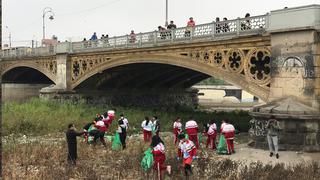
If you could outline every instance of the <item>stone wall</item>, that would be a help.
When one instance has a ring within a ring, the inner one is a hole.
[[[131,107],[161,108],[167,110],[174,110],[178,108],[196,108],[198,104],[198,95],[197,97],[198,90],[194,89],[180,90],[161,90],[145,90],[123,91],[119,90],[99,91],[72,92],[53,92],[49,93],[41,92],[40,97],[44,99],[51,99],[59,101],[68,101],[77,102],[81,101],[90,104],[100,104],[116,106]]]
[[[3,101],[20,100],[18,101],[23,100],[21,101],[34,97],[39,97],[39,93],[40,89],[44,87],[49,86],[49,84],[20,84],[8,83],[4,83],[1,85],[2,89],[2,95],[1,93],[2,99]]]
[[[279,150],[308,151],[306,152],[320,151],[320,123],[319,119],[313,119],[311,118],[307,120],[297,119],[285,117],[277,118],[280,124],[281,130],[279,133]],[[259,117],[255,116],[251,121],[251,128],[249,131],[251,137],[253,141],[250,145],[256,148],[268,149],[268,143],[267,145],[266,135],[267,131],[266,131],[265,127],[268,117]]]
[[[270,95],[269,96],[269,102],[282,98],[291,97],[296,97],[298,101],[302,102],[311,107],[319,109],[319,68],[319,56],[316,51],[319,51],[319,33],[313,30],[307,30],[303,31],[298,31],[275,33],[271,35],[271,42],[272,46],[271,50],[272,58],[271,64],[272,64]]]

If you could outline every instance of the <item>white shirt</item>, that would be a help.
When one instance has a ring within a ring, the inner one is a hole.
[[[235,130],[234,126],[231,124],[225,124],[222,129],[222,132],[225,133],[234,132]]]
[[[162,151],[160,152],[165,153],[165,147],[161,142],[152,149],[155,151]]]
[[[197,128],[198,126],[196,122],[197,121],[191,120],[190,120],[186,122],[186,129],[193,128]]]
[[[217,127],[215,123],[214,123],[210,125],[208,130],[208,134],[211,135],[215,133],[217,129]]]
[[[180,122],[175,121],[173,125],[173,128],[178,128],[180,131],[182,128],[182,123]]]
[[[146,122],[148,121],[144,120],[141,125],[142,128],[147,131],[152,131],[153,124],[152,121],[149,121],[148,125],[146,125]]]
[[[126,127],[127,130],[129,126],[128,119],[127,118],[124,118],[122,119]]]

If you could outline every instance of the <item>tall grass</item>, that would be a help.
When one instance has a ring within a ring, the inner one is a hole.
[[[128,139],[127,144],[127,149],[120,151],[112,151],[110,142],[108,142],[108,147],[105,149],[99,146],[94,148],[80,141],[78,144],[78,158],[76,168],[69,168],[66,161],[67,153],[65,140],[57,143],[47,142],[42,143],[38,142],[33,142],[22,144],[15,143],[10,141],[4,144],[3,157],[3,179],[40,179],[52,180],[59,179],[118,179],[137,180],[152,179],[156,174],[151,170],[144,172],[140,166],[140,164],[144,151],[148,148],[148,144],[142,143],[142,136],[134,139]],[[220,156],[208,151],[197,151],[200,159],[193,161],[193,176],[189,179],[202,180],[217,179],[244,180],[254,180],[258,179],[267,180],[281,179],[286,180],[313,180],[320,179],[320,166],[319,162],[309,162],[293,165],[275,164],[277,165],[265,164],[259,162],[255,162],[248,164],[235,161]],[[176,148],[173,144],[172,137],[163,137],[166,147],[166,164],[172,166],[172,175],[165,174],[165,179],[169,179],[180,180],[185,179],[183,171],[182,162],[175,159],[176,153]]]
[[[72,122],[80,129],[87,123],[93,120],[96,114],[100,114],[110,109],[116,109],[116,118],[123,112],[128,119],[130,126],[129,133],[135,133],[140,131],[140,125],[145,116],[149,116],[157,115],[161,122],[162,131],[171,131],[174,119],[178,116],[182,118],[183,123],[187,121],[191,116],[197,121],[200,128],[202,128],[202,124],[214,118],[219,126],[221,120],[226,118],[230,119],[238,130],[243,131],[247,131],[249,128],[249,122],[250,118],[247,112],[243,111],[225,112],[204,112],[188,110],[172,111],[167,111],[159,109],[124,108],[120,107],[96,106],[92,106],[82,103],[75,104],[71,103],[61,103],[50,101],[41,100],[36,98],[22,103],[18,102],[3,102],[3,134],[8,135],[14,133],[18,133],[38,135],[65,131],[68,124]],[[116,123],[114,123],[110,130],[111,132],[115,130]]]

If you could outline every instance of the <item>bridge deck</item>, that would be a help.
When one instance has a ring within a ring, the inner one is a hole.
[[[183,27],[172,30],[167,30],[162,32],[156,31],[135,34],[135,39],[128,35],[104,39],[100,39],[95,41],[71,42],[58,43],[56,46],[41,47],[35,48],[26,47],[20,48],[12,48],[8,50],[2,50],[0,53],[0,59],[12,59],[22,57],[26,57],[43,56],[54,55],[57,53],[73,53],[97,51],[105,51],[119,49],[139,48],[161,46],[173,44],[186,43],[202,41],[216,41],[225,39],[236,38],[240,36],[258,35],[263,33],[267,28],[269,14],[246,18],[239,18],[237,19],[210,23],[198,25],[190,29],[186,27]]]

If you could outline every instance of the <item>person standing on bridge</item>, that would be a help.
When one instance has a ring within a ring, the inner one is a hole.
[[[129,36],[129,42],[131,43],[135,43],[136,41],[136,33],[135,35],[134,30],[131,30],[131,32]]]
[[[72,123],[71,122],[68,126],[68,129],[66,133],[66,138],[68,146],[68,156],[67,158],[69,165],[76,165],[77,153],[77,141],[76,137],[81,135],[85,133],[83,132],[77,132],[74,124]]]
[[[218,17],[216,17],[215,24],[216,27],[214,28],[216,29],[215,33],[221,33],[221,27],[220,18]]]
[[[94,41],[98,39],[95,31],[94,33],[91,37],[90,40]]]
[[[198,126],[196,121],[191,117],[190,116],[190,120],[186,122],[185,128],[186,130],[187,135],[188,133],[189,139],[190,140],[195,143],[197,149],[199,148],[198,135]]]
[[[241,30],[250,30],[251,28],[250,18],[250,14],[248,13],[246,13],[245,18],[246,19],[242,22],[241,23]]]
[[[168,30],[173,30],[177,28],[177,27],[174,23],[174,21],[170,21],[170,23],[167,27]]]
[[[174,29],[178,28],[177,27],[174,23],[174,21],[170,21],[170,23],[167,27],[167,30],[169,30],[169,38],[172,39],[172,34],[174,34],[173,30],[174,32]]]
[[[279,158],[278,149],[278,135],[280,130],[280,126],[278,121],[276,120],[274,115],[272,115],[269,120],[268,120],[266,125],[267,133],[267,139],[269,147],[270,152],[270,156],[271,158],[274,154],[275,152],[277,160]]]
[[[228,21],[226,17],[224,17],[223,20],[224,23],[222,24],[223,32],[229,32],[230,30],[230,26],[229,28],[228,22],[225,21]]]
[[[193,17],[190,17],[188,23],[187,21],[187,26],[185,32],[185,37],[190,37],[193,33],[195,26],[195,20],[194,22]]]

